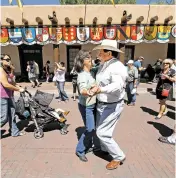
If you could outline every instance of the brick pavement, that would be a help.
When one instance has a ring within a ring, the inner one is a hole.
[[[59,103],[54,99],[50,106],[57,108],[60,107],[64,109],[69,109],[71,112],[68,118],[68,122],[70,125],[68,134],[63,136],[57,129],[53,130],[57,125],[50,125],[46,131],[44,136],[42,139],[36,140],[33,136],[32,128],[27,130],[27,134],[25,136],[16,138],[8,137],[1,139],[2,152],[1,157],[2,178],[174,178],[174,146],[163,144],[158,141],[158,137],[162,135],[168,136],[172,131],[174,123],[174,102],[168,102],[169,108],[169,114],[158,121],[154,120],[154,116],[157,114],[158,108],[158,102],[152,94],[145,92],[141,92],[137,99],[137,103],[135,107],[130,107],[126,106],[120,120],[117,125],[114,133],[114,137],[124,151],[127,157],[127,159],[124,164],[114,171],[109,171],[105,169],[107,161],[90,153],[87,156],[90,162],[86,163],[80,162],[78,158],[75,155],[75,147],[77,143],[77,132],[80,133],[83,129],[83,124],[78,111],[76,102],[70,100],[68,104],[63,103]],[[55,91],[57,89],[53,86],[45,84],[40,88],[45,91],[48,89]],[[66,85],[66,90],[71,92],[69,84]],[[146,84],[141,86],[145,89],[149,86]],[[7,125],[2,129],[8,129],[8,125]],[[34,90],[29,87],[29,91]],[[18,125],[23,126],[19,122]],[[149,88],[153,88],[150,85]]]

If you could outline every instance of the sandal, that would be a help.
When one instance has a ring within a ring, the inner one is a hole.
[[[159,116],[161,117],[157,116],[156,115],[155,120],[157,120],[161,119],[163,115]]]
[[[168,141],[168,137],[159,137],[159,139],[158,140],[163,143],[172,144],[170,145],[175,145],[175,144]]]

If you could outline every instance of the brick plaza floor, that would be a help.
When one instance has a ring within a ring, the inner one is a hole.
[[[41,139],[35,139],[33,135],[33,129],[27,129],[25,136],[16,138],[6,137],[7,132],[2,136],[1,143],[1,172],[2,178],[174,178],[175,176],[175,160],[174,146],[163,144],[158,141],[158,137],[162,135],[167,136],[171,135],[175,120],[175,109],[174,102],[168,102],[168,106],[169,110],[168,115],[157,121],[154,118],[157,114],[159,107],[158,101],[157,101],[152,93],[147,92],[147,88],[155,88],[155,85],[142,84],[138,89],[139,95],[137,98],[137,102],[135,107],[129,107],[125,105],[123,113],[116,127],[114,134],[115,139],[126,154],[126,160],[123,165],[112,171],[105,170],[105,167],[108,162],[106,160],[89,153],[87,157],[89,161],[86,163],[81,162],[75,155],[75,148],[78,141],[77,138],[82,132],[84,130],[83,123],[77,108],[77,102],[72,101],[72,99],[67,103],[59,103],[54,99],[51,104],[52,107],[56,108],[60,107],[71,111],[68,117],[69,131],[68,135],[61,135],[55,124],[51,124],[45,131],[44,137]],[[52,84],[43,84],[40,90],[57,93],[56,87]],[[66,83],[66,91],[71,97],[71,85]],[[27,84],[29,91],[34,93],[35,89],[33,89]],[[18,122],[18,125],[22,130],[24,123]],[[2,128],[8,130],[8,124]],[[25,86],[26,84],[22,84],[20,85]]]

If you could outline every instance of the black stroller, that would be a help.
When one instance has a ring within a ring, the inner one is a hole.
[[[68,133],[67,129],[69,125],[65,123],[67,122],[66,121],[65,114],[59,110],[55,110],[55,109],[49,107],[50,104],[53,99],[54,95],[55,94],[51,94],[47,93],[37,90],[34,96],[32,98],[32,96],[26,89],[25,92],[19,94],[21,95],[16,103],[16,114],[20,117],[26,118],[29,117],[33,120],[36,128],[34,131],[34,137],[37,139],[41,138],[45,135],[44,134],[43,130],[46,125],[53,122],[57,122],[61,128],[60,132],[63,136],[64,135]]]

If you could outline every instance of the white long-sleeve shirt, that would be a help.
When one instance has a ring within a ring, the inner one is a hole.
[[[98,101],[102,102],[109,103],[117,102],[123,99],[125,95],[125,88],[126,81],[128,74],[126,68],[119,60],[115,59],[112,59],[106,62],[102,65],[97,73],[96,78],[96,82],[99,86],[101,89],[101,93],[97,95],[97,97]]]

